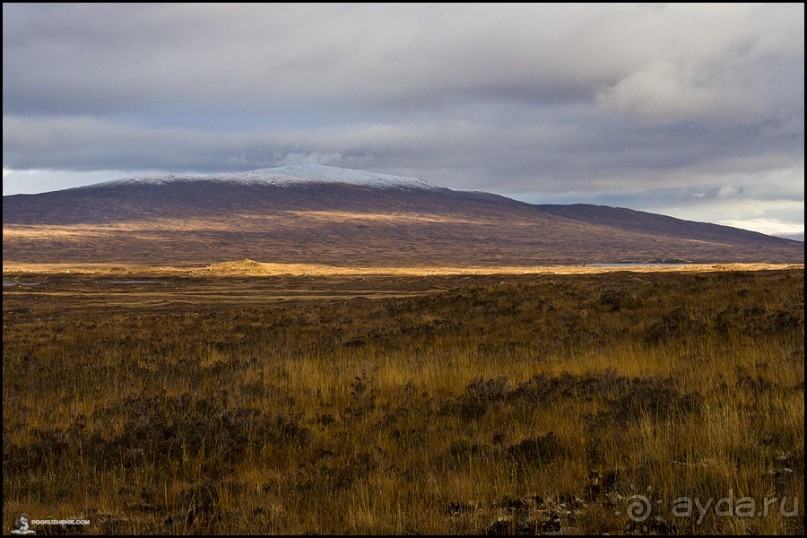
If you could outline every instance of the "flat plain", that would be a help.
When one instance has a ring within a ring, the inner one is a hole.
[[[797,534],[804,533],[804,265],[774,266],[727,265],[635,268],[342,268],[261,264],[248,261],[200,267],[3,266],[3,526],[9,530],[22,512],[32,519],[87,519],[91,525],[35,527],[37,533],[474,534],[751,534]]]

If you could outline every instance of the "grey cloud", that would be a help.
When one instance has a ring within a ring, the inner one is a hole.
[[[349,124],[325,130],[301,130],[217,132],[206,130],[152,128],[85,117],[39,118],[6,115],[3,126],[5,166],[12,169],[41,168],[89,170],[96,169],[149,169],[217,171],[243,170],[303,162],[381,169],[390,171],[406,169],[416,162],[420,177],[455,188],[484,189],[495,181],[496,190],[511,192],[548,192],[672,185],[683,187],[717,177],[757,174],[798,164],[798,154],[775,154],[762,143],[749,150],[755,131],[746,130],[731,137],[713,137],[712,132],[695,129],[660,128],[650,133],[643,129],[618,129],[607,121],[593,121],[584,113],[577,121],[573,116],[519,124],[459,119],[439,119],[409,123],[371,123]]]
[[[793,114],[803,115],[803,41],[804,29],[803,6],[732,5],[730,9],[718,5],[700,6],[674,4],[665,7],[668,22],[675,28],[676,39],[669,48],[658,54],[650,61],[635,65],[630,74],[598,93],[598,101],[604,109],[627,116],[648,124],[688,121],[713,122],[720,124],[750,124],[772,119],[784,122]],[[662,32],[659,40],[670,40],[670,32]]]
[[[490,101],[513,100],[530,103],[586,101],[598,96],[604,109],[653,122],[675,118],[733,120],[764,119],[782,100],[755,111],[762,99],[776,93],[775,83],[761,83],[762,76],[770,75],[770,57],[783,58],[777,71],[794,70],[791,80],[798,80],[804,49],[793,48],[792,38],[803,34],[803,21],[792,16],[798,7],[756,7],[710,8],[690,4],[657,10],[628,5],[301,5],[69,4],[65,5],[12,5],[4,7],[4,35],[4,91],[4,107],[12,113],[129,113],[190,102],[201,106],[271,113],[279,108],[313,106],[360,108],[369,101],[391,107],[441,106],[455,100]],[[746,59],[735,66],[736,48],[747,42]],[[759,34],[774,24],[779,40],[766,40]],[[775,19],[757,29],[749,20]],[[691,38],[692,44],[681,45],[681,33]]]

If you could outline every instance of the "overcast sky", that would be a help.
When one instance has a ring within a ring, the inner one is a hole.
[[[692,220],[721,223],[774,234],[804,233],[804,4],[562,4],[11,4],[3,4],[3,195],[48,191],[152,172],[219,173],[303,163],[317,163],[420,178],[444,187],[492,192],[535,203],[595,203],[650,211]]]

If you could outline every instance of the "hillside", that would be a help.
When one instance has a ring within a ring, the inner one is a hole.
[[[157,176],[111,181],[91,186],[33,195],[3,197],[3,256],[6,261],[33,263],[100,263],[183,264],[226,262],[247,258],[263,262],[322,263],[343,266],[439,265],[480,266],[681,261],[697,263],[755,262],[804,263],[803,243],[724,226],[694,222],[626,209],[587,205],[531,205],[489,193],[456,191],[430,185],[416,179],[310,165],[206,177]]]

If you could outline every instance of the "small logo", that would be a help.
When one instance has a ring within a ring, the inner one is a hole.
[[[635,522],[644,522],[651,514],[652,506],[649,499],[643,495],[633,495],[627,499],[628,506],[626,510],[629,518]]]
[[[11,534],[22,535],[32,535],[37,533],[33,530],[29,529],[29,517],[25,514],[21,514],[15,522],[14,528],[11,532]]]

